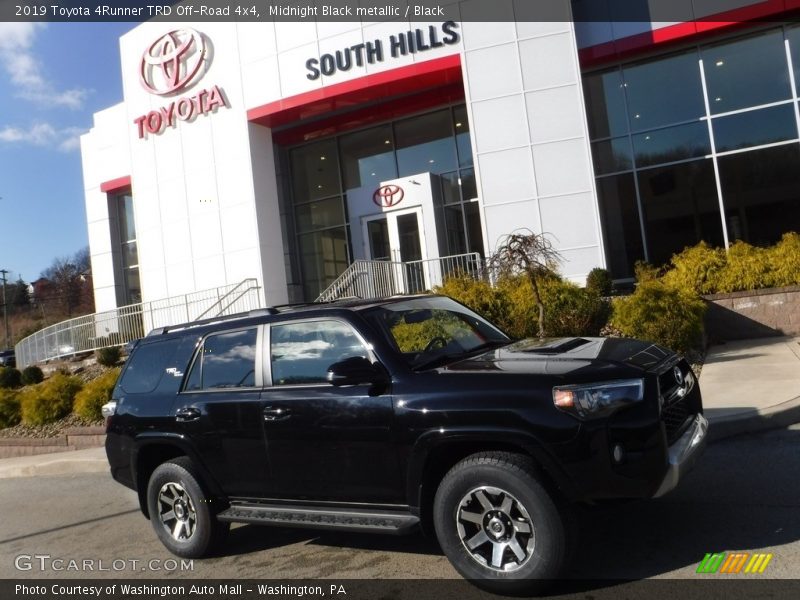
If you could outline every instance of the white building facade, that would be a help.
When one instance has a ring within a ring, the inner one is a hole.
[[[593,267],[609,267],[617,280],[630,279],[635,260],[663,262],[668,255],[702,239],[721,244],[738,239],[770,244],[784,231],[799,228],[800,182],[787,173],[800,172],[799,114],[793,55],[800,50],[800,37],[790,25],[730,27],[731,21],[701,28],[695,23],[621,23],[529,22],[513,19],[520,2],[497,2],[509,19],[490,23],[469,21],[470,2],[459,3],[464,20],[430,22],[142,23],[120,39],[124,101],[95,115],[94,126],[82,139],[86,206],[97,311],[257,279],[267,304],[312,300],[356,259],[411,261],[471,253],[490,254],[504,235],[520,229],[547,233],[562,257],[561,274],[580,283]],[[742,170],[768,164],[781,172],[741,174]],[[768,194],[748,191],[754,176]]]

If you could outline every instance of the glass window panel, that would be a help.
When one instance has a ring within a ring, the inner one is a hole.
[[[301,203],[316,199],[328,197],[341,193],[340,188],[338,158],[335,138],[300,147],[292,150],[290,155],[293,186],[293,198],[295,203]]]
[[[308,384],[327,382],[327,372],[332,364],[354,357],[362,357],[370,360],[369,353],[351,327],[339,321],[311,321],[271,326],[271,361],[273,385]]]
[[[125,270],[126,300],[128,304],[133,304],[141,302],[142,298],[139,271],[139,267],[133,267]]]
[[[468,202],[464,204],[464,210],[466,222],[468,238],[468,248],[469,252],[476,252],[483,256],[484,252],[484,245],[480,215],[478,202]]]
[[[461,182],[462,200],[467,201],[472,200],[477,198],[477,190],[474,169],[470,168],[471,169],[462,169],[460,173],[461,175],[460,184]]]
[[[701,51],[708,91],[710,108],[712,114],[788,99],[791,95],[788,68],[782,31],[776,30],[755,36],[705,48]]]
[[[296,206],[295,213],[298,232],[302,232],[345,224],[345,218],[343,205],[341,197],[336,197],[303,205]]]
[[[135,240],[136,236],[135,222],[133,208],[133,199],[131,195],[126,194],[119,197],[118,216],[119,220],[121,241],[124,242]]]
[[[459,162],[459,166],[464,167],[470,167],[474,164],[471,145],[469,123],[465,106],[456,106],[453,111],[454,121],[454,130],[456,134],[456,140]]]
[[[795,85],[800,91],[800,26],[794,26],[796,27],[787,28],[785,32],[785,36],[789,43],[795,80]]]
[[[596,174],[603,174],[631,170],[633,165],[629,137],[623,137],[610,140],[592,143],[592,152]]]
[[[119,384],[122,390],[129,394],[140,393],[149,393],[156,389],[182,339],[176,338],[162,342],[142,343],[134,350],[135,360],[127,362]]]
[[[464,222],[464,217],[461,205],[444,206],[442,212],[444,218],[445,234],[448,254],[451,255],[461,254],[467,252],[467,246]]]
[[[635,185],[632,173],[613,176],[597,178],[597,187],[603,227],[604,242],[608,266],[614,278],[619,279],[634,277],[634,265],[637,260],[644,260],[644,247],[642,241],[638,207],[637,206]]]
[[[441,177],[442,199],[443,204],[449,204],[461,202],[461,197],[458,173],[456,172],[442,174]]]
[[[650,262],[657,265],[666,263],[672,255],[703,240],[713,245],[722,245],[723,240],[718,198],[712,161],[709,159],[639,171],[639,187],[645,219],[645,226]]]
[[[441,173],[457,169],[456,151],[453,134],[450,109],[432,113],[396,122],[395,129],[397,150],[398,176],[404,176],[426,172]]]
[[[388,227],[388,222],[386,218],[369,220],[367,224],[369,247],[372,260],[390,260],[391,254]]]
[[[186,390],[190,391],[198,389],[219,389],[243,387],[253,387],[255,383],[255,365],[257,329],[253,328],[245,330],[212,335],[204,341],[201,353],[194,362],[191,372],[187,380]],[[202,371],[199,377],[194,372],[198,370]]]
[[[716,147],[717,151],[721,152],[793,139],[798,138],[795,114],[793,105],[789,104],[712,119]]]
[[[123,267],[127,268],[133,266],[138,265],[138,257],[137,242],[133,241],[133,242],[124,243],[122,246],[122,253]]]
[[[397,178],[397,172],[390,124],[342,136],[339,144],[344,177],[344,184],[346,191],[364,186],[379,187],[381,182]]]
[[[631,131],[640,131],[674,123],[691,120],[703,116],[705,112],[698,58],[696,51],[679,55],[663,58],[646,63],[625,67],[623,71],[624,87],[627,97]]]
[[[633,140],[634,153],[637,167],[659,164],[707,155],[711,153],[707,124],[703,122],[697,122],[648,132],[634,135]]]
[[[313,300],[349,266],[349,257],[347,236],[345,226],[298,236],[301,266],[302,270],[305,295],[307,300]]]
[[[729,236],[730,240],[741,239],[755,245],[768,245],[777,242],[783,233],[790,231],[800,231],[800,145],[790,144],[782,146],[720,157],[718,162]]]
[[[583,78],[584,95],[586,100],[588,123],[592,139],[618,136],[627,134],[628,128],[623,92],[623,85],[620,71],[616,69],[608,72],[588,75]]]

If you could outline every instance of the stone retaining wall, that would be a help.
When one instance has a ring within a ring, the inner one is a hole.
[[[708,303],[708,309],[705,320],[706,334],[712,342],[721,341],[758,338],[781,335],[800,335],[800,286],[782,287],[703,296]]]
[[[22,456],[28,456],[51,453],[73,451],[87,448],[104,446],[105,440],[105,429],[101,427],[80,427],[66,430],[62,436],[50,438],[0,438],[0,458],[8,458]]]

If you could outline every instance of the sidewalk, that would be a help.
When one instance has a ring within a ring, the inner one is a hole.
[[[66,475],[78,473],[92,473],[109,472],[109,467],[104,447],[80,450],[0,459],[0,479],[35,476],[40,475]]]
[[[711,442],[738,434],[786,426],[800,421],[800,338],[775,337],[755,340],[732,342],[712,347],[709,351],[699,379],[706,415],[710,423],[709,434]],[[109,468],[103,447],[59,453],[0,459],[0,479],[41,475],[63,475],[77,473],[107,473]]]
[[[800,421],[800,338],[782,337],[773,337],[753,340],[730,342],[710,348],[699,379],[706,416],[710,421],[709,436],[712,441],[739,434],[786,426]]]

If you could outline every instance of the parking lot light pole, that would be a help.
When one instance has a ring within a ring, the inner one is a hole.
[[[9,330],[8,313],[6,297],[6,289],[7,277],[8,271],[4,269],[0,269],[0,273],[2,276],[2,289],[3,311],[4,324],[5,340],[5,348],[9,348],[10,337]]]

